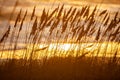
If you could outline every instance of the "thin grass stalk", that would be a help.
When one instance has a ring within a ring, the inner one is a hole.
[[[21,32],[23,25],[24,22],[27,15],[27,9],[26,11],[21,22],[19,30],[19,34]],[[26,43],[24,44],[27,44],[27,41],[26,39],[28,38],[26,36],[25,42],[26,40]],[[23,53],[24,57],[26,53],[24,53],[28,50],[26,49],[27,50]],[[27,47],[27,45],[25,46]],[[26,34],[27,34],[27,33],[26,32]],[[25,57],[25,59],[26,59],[26,58]]]
[[[102,22],[104,22],[106,19],[106,17],[107,19],[109,15],[108,12],[106,12],[103,18]]]
[[[97,6],[96,5],[92,12],[88,18],[89,21],[90,18],[94,18],[96,10],[97,10]]]
[[[68,20],[72,21],[73,17],[76,12],[77,8],[74,8],[69,17],[68,16]]]
[[[15,23],[13,27],[13,29],[10,40],[10,47],[11,47],[13,42],[16,30],[18,28],[17,25],[21,18],[21,14],[22,10],[21,8],[20,11],[17,16]],[[15,47],[14,45],[14,49],[13,53],[15,53]],[[14,58],[14,55],[16,54],[12,54],[12,58]],[[16,43],[15,42],[15,44],[16,44]]]
[[[76,14],[71,23],[73,24],[75,21],[76,20],[78,19],[80,13],[79,9]]]
[[[84,19],[84,17],[88,18],[90,9],[90,6],[87,6],[87,10],[86,8],[84,15],[83,16]]]
[[[30,33],[29,38],[29,40],[32,35],[34,36],[37,30],[37,16],[34,22]]]
[[[62,35],[65,31],[68,25],[68,21],[67,21],[63,24],[62,29],[62,33],[61,31]]]
[[[22,21],[20,25],[19,32],[22,30],[23,23],[27,15],[27,9],[26,11],[22,20]]]
[[[14,5],[14,6],[9,18],[9,20],[10,22],[12,18],[17,6],[18,6],[19,0],[16,0],[15,4]]]
[[[21,10],[20,8],[20,11],[17,16],[14,26],[15,29],[17,27],[17,23],[20,21],[21,17],[22,8]]]
[[[116,22],[119,12],[120,11],[117,11],[113,20]]]
[[[84,15],[83,14],[87,8],[87,6],[83,6],[81,10],[80,16]]]
[[[11,29],[10,25],[8,29],[3,36],[0,41],[0,45],[3,41],[4,42],[3,47],[3,48],[0,59],[2,58],[5,45],[6,42],[4,41],[8,39],[6,38],[8,38],[10,33],[10,27]]]
[[[97,40],[98,41],[100,37],[101,32],[99,31],[101,31],[101,27],[99,27],[99,28],[96,35],[95,40]]]
[[[104,24],[104,26],[108,25],[108,24],[110,17],[109,15]]]
[[[62,14],[62,12],[64,8],[64,4],[63,4],[60,9],[57,16],[57,19],[61,19],[60,18]]]
[[[67,14],[65,16],[67,19],[70,14],[73,8],[72,6],[67,12]]]
[[[5,40],[6,37],[7,39],[10,33],[10,25],[8,29],[0,40],[0,44],[1,43]]]
[[[15,40],[14,50],[13,54],[15,54],[15,51],[17,47],[20,34],[21,31],[23,26],[22,26],[27,14],[27,11],[26,11],[24,16],[21,22],[18,33],[17,32],[16,42]]]
[[[41,27],[41,25],[45,20],[46,16],[46,12],[44,7],[41,17],[39,26],[40,25]]]
[[[104,10],[98,15],[100,16],[104,15],[107,11],[108,10]]]
[[[49,21],[58,10],[59,9],[59,5],[58,7],[54,9],[50,15],[49,15],[48,19]]]
[[[32,21],[35,15],[36,6],[34,6],[33,11],[31,17],[31,19]]]

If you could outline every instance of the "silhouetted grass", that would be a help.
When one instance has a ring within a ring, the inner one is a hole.
[[[0,78],[3,80],[10,80],[8,79],[17,80],[29,80],[27,79],[34,80],[76,80],[74,79],[81,80],[119,80],[120,78],[119,73],[120,75],[120,65],[113,62],[112,61],[111,59],[107,58],[105,62],[102,62],[102,58],[98,58],[96,61],[92,61],[92,57],[77,57],[77,58],[69,56],[69,57],[64,58],[62,57],[54,57],[47,59],[45,58],[41,60],[32,60],[29,65],[29,60],[22,59],[16,60],[17,59],[11,60],[10,60],[2,65],[0,67]]]
[[[0,45],[2,45],[2,55],[4,54],[4,49],[5,43],[10,37],[10,41],[7,41],[10,43],[9,48],[13,47],[13,51],[8,51],[8,53],[10,53],[12,57],[7,56],[8,59],[4,62],[2,56],[0,58],[1,59],[0,70],[0,79],[3,80],[10,80],[8,79],[15,80],[119,80],[120,78],[119,73],[120,75],[120,60],[118,54],[119,56],[120,51],[119,46],[120,40],[119,35],[120,37],[120,29],[119,24],[120,24],[118,16],[119,12],[120,11],[116,12],[114,17],[111,17],[108,11],[106,10],[100,11],[102,12],[97,12],[97,7],[96,5],[92,11],[91,8],[88,4],[84,6],[80,9],[75,8],[70,6],[69,10],[66,10],[63,5],[54,9],[50,13],[48,9],[48,11],[44,8],[40,17],[39,17],[35,15],[37,6],[34,7],[32,13],[30,17],[29,25],[28,26],[24,26],[24,24],[27,14],[27,9],[25,13],[22,18],[21,12],[22,14],[22,9],[21,9],[16,18],[15,22],[13,26],[9,26],[7,31],[5,32],[0,40]],[[20,36],[24,36],[26,35],[25,39],[24,40],[26,47],[24,51],[21,59],[16,59],[15,55],[17,54],[16,49],[17,51],[18,43],[19,45]],[[58,50],[59,43],[65,44],[70,42],[71,48],[66,51],[64,50]],[[57,48],[56,46],[55,50],[52,48],[50,52],[48,48],[52,43],[57,43]],[[109,44],[116,43],[116,45],[112,47],[111,46],[111,51],[112,52],[108,53]],[[74,50],[77,48],[71,46],[73,45],[71,44],[79,44],[79,50]],[[47,47],[39,48],[40,43],[49,45]],[[20,34],[24,28],[23,27],[27,27],[25,35]],[[83,48],[83,44],[84,42],[87,47]],[[40,54],[44,54],[45,56],[43,57],[39,56]],[[95,45],[87,45],[92,42]],[[104,43],[106,43],[104,49],[102,49]],[[105,56],[108,54],[112,54],[111,55],[110,57]],[[91,50],[86,51],[87,48],[91,48]],[[103,56],[99,56],[100,53]],[[45,38],[44,40],[43,42],[43,38]],[[73,48],[73,50],[70,49]],[[103,50],[103,52],[100,51]]]

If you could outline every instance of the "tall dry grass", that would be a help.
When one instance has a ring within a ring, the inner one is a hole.
[[[68,80],[72,79],[73,80],[77,79],[88,80],[94,80],[98,79],[107,80],[114,78],[111,80],[118,80],[119,77],[120,79],[119,73],[120,60],[118,56],[119,55],[120,31],[120,27],[119,16],[118,18],[119,11],[115,13],[115,17],[111,17],[111,16],[107,10],[102,10],[104,11],[99,12],[97,6],[95,6],[93,10],[91,10],[91,6],[87,5],[84,6],[79,9],[72,7],[71,7],[67,10],[66,10],[64,5],[63,5],[53,9],[50,13],[49,9],[48,11],[44,8],[40,17],[35,16],[37,6],[34,7],[32,13],[30,17],[30,21],[28,23],[33,24],[28,26],[31,29],[26,30],[26,36],[24,40],[26,47],[21,53],[23,54],[19,60],[16,60],[17,49],[19,44],[20,36],[24,36],[23,34],[19,34],[24,30],[26,26],[24,24],[28,13],[27,9],[22,18],[22,8],[19,12],[16,18],[14,25],[9,26],[8,30],[5,32],[0,40],[0,46],[1,44],[4,48],[5,46],[5,42],[7,41],[7,38],[10,38],[9,42],[10,44],[10,48],[11,48],[13,44],[13,51],[8,50],[9,54],[10,52],[10,57],[8,54],[8,60],[9,61],[3,62],[0,66],[0,73],[2,78],[7,80],[9,77],[14,80],[18,79],[21,75],[23,80],[29,79],[33,80],[44,79],[48,80],[49,79],[57,79],[59,80],[64,79]],[[67,51],[58,49],[60,43],[63,44],[70,43],[70,47]],[[116,43],[115,48],[111,47],[111,54],[114,56],[107,57],[109,45],[109,44]],[[49,51],[49,47],[52,43],[55,47],[56,46],[53,42],[57,44],[57,46],[54,50],[54,48]],[[71,46],[74,44],[79,44],[79,50],[75,51],[75,50],[77,46],[73,47]],[[39,44],[40,46],[42,42],[42,44],[46,44],[49,45],[42,48],[39,48]],[[9,76],[7,72],[9,72],[10,69],[13,73]],[[102,46],[105,42],[105,46],[104,50],[102,48]],[[91,50],[87,51],[86,50],[87,48],[91,48]],[[4,49],[3,47],[2,53],[3,51],[2,56],[4,54]],[[82,47],[84,43],[87,47]],[[43,57],[39,56],[44,55],[42,54],[46,55]],[[91,45],[88,44],[91,43],[95,43]],[[98,55],[101,53],[102,57]],[[9,59],[10,58],[11,55],[13,59]],[[18,73],[14,76],[12,75],[16,73]],[[4,59],[1,56],[0,59]],[[55,69],[58,72],[54,72]],[[26,76],[23,76],[23,72]],[[112,69],[114,70],[110,71],[108,71]],[[85,56],[89,55],[89,57]],[[7,76],[5,79],[5,75]],[[102,53],[101,50],[103,50],[103,51]],[[14,13],[14,8],[13,11]],[[6,70],[5,72],[3,71]]]

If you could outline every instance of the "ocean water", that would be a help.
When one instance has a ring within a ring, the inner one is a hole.
[[[120,45],[119,43],[111,42],[107,43],[109,42],[105,42],[103,43],[78,43],[80,44],[76,43],[51,43],[47,44],[49,43],[44,43],[38,44],[34,46],[34,50],[33,47],[33,44],[27,44],[27,46],[23,44],[19,44],[17,48],[16,49],[15,51],[13,46],[13,49],[12,47],[8,48],[6,46],[6,50],[4,46],[4,50],[1,50],[0,52],[1,56],[2,54],[1,59],[10,58],[12,58],[14,53],[14,58],[20,59],[18,58],[24,58],[26,56],[28,59],[30,56],[33,49],[34,51],[32,52],[34,53],[33,58],[37,59],[45,57],[45,56],[50,57],[55,56],[59,56],[63,57],[71,55],[69,56],[76,56],[77,53],[79,56],[85,54],[87,54],[84,56],[92,57],[90,56],[106,57],[113,57],[117,50],[117,57],[120,57]]]

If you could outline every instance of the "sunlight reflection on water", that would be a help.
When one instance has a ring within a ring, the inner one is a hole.
[[[68,55],[75,56],[77,52],[78,53],[79,53],[80,56],[82,52],[83,53],[89,53],[85,56],[95,56],[97,55],[97,51],[99,51],[99,52],[98,56],[100,57],[101,56],[105,56],[109,57],[114,56],[115,51],[117,51],[118,55],[117,53],[117,56],[120,57],[120,45],[117,43],[83,43],[79,44],[73,43],[75,44],[65,43],[53,43],[49,44],[37,44],[35,47],[34,52],[36,56],[36,58],[40,58],[46,56],[50,57],[55,55],[58,56],[63,56],[61,57],[68,56]],[[30,53],[32,50],[33,45],[28,45],[28,47],[26,48],[22,47],[24,48],[19,48],[16,50],[15,51],[15,55],[16,57],[14,58],[23,58],[25,56],[25,52],[28,58],[30,54]],[[9,50],[1,51],[0,52],[1,55],[3,52],[3,57],[1,58],[7,58],[7,57],[11,58],[10,57],[13,53],[14,52],[11,48],[11,50],[7,49]],[[106,47],[107,45],[107,49]],[[27,53],[26,51],[27,49]],[[104,54],[105,53],[107,54]]]

